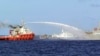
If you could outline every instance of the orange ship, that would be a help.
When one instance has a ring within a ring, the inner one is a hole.
[[[35,34],[23,25],[19,25],[15,26],[9,25],[9,26],[11,29],[9,33],[11,33],[9,35],[5,36],[1,35],[0,38],[0,40],[30,40],[34,39],[35,35]]]

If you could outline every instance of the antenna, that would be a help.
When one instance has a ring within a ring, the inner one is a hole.
[[[23,19],[21,21],[21,26],[25,26],[25,23]]]
[[[96,26],[97,30],[100,29],[100,21],[97,27]]]

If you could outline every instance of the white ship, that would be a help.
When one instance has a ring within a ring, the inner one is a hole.
[[[95,40],[100,40],[100,26],[99,26],[95,28],[94,28],[92,32],[86,32],[88,35],[90,39]]]
[[[38,39],[43,39],[56,40],[60,40],[60,39],[64,40],[69,39],[76,36],[74,36],[74,35],[63,30],[62,31],[62,32],[58,34],[48,35],[49,34],[40,35]]]
[[[93,35],[100,35],[100,27],[96,27],[95,29],[94,27],[93,33],[92,31]]]
[[[74,35],[66,31],[65,32],[62,28],[62,32],[58,34],[54,34],[53,33],[52,38],[63,39],[68,39],[76,36],[74,36]]]

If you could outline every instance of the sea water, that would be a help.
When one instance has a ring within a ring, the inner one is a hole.
[[[98,40],[28,40],[24,41],[0,41],[0,56],[100,56],[100,41]]]

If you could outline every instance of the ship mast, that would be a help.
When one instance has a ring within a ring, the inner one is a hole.
[[[98,29],[99,31],[100,29],[100,24],[99,22]]]
[[[21,20],[21,26],[24,27],[25,27],[25,24],[24,20]]]

